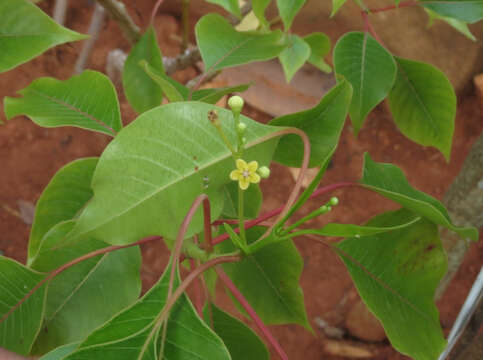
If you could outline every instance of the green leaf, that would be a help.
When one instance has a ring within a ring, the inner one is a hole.
[[[250,87],[252,83],[248,83],[230,87],[214,88],[201,89],[194,92],[191,100],[204,102],[210,104],[214,104],[224,96],[233,93],[242,92],[246,91]]]
[[[381,321],[388,337],[396,349],[416,360],[436,360],[446,344],[439,322],[438,311],[434,303],[435,290],[447,267],[447,260],[439,238],[437,225],[423,219],[409,227],[377,235],[346,239],[336,246],[338,254],[345,263],[356,286],[363,300],[370,309]],[[368,222],[368,226],[389,226],[400,221],[399,216],[405,216],[403,210],[381,214]]]
[[[348,111],[351,100],[352,92],[352,87],[346,80],[342,80],[333,89],[324,96],[318,105],[311,109],[296,113],[283,116],[272,120],[269,124],[280,126],[290,126],[298,128],[302,130],[308,135],[311,146],[310,167],[317,166],[324,162],[328,156],[332,155],[338,143],[339,139]],[[299,167],[303,158],[303,145],[302,141],[298,136],[289,134],[283,137],[280,141],[274,156],[274,160],[288,166]]]
[[[35,5],[25,0],[1,0],[0,5],[0,73],[11,69],[34,58],[53,46],[72,41],[77,41],[87,38],[88,36],[77,33],[60,26]]]
[[[243,192],[244,196],[244,217],[249,219],[258,217],[262,204],[262,193],[259,186],[256,184],[252,184]],[[222,213],[222,216],[228,218],[238,218],[238,201],[239,187],[238,182],[233,181],[224,186],[224,205]]]
[[[296,323],[310,329],[310,325],[307,319],[302,290],[299,284],[300,277],[303,267],[302,259],[291,239],[274,244],[267,245],[255,253],[248,255],[240,262],[223,264],[223,267],[227,273],[263,321],[268,324],[275,324]],[[247,230],[247,237],[249,244],[257,239],[267,230],[262,227],[256,227]],[[234,251],[235,247],[229,242],[225,241],[218,246],[222,252],[227,253]]]
[[[332,0],[332,11],[330,17],[333,17],[338,11],[345,3],[348,0]]]
[[[232,143],[236,143],[237,136],[231,111],[200,102],[179,102],[162,106],[145,113],[124,129],[107,147],[100,159],[92,181],[94,196],[80,216],[78,223],[71,236],[72,240],[81,235],[89,234],[98,239],[111,243],[126,244],[156,233],[169,239],[175,239],[181,223],[195,198],[205,192],[211,200],[213,220],[220,216],[223,205],[223,186],[230,182],[229,174],[235,167],[232,155],[207,117],[208,112],[217,109],[220,122],[224,132]],[[247,124],[245,157],[246,161],[257,160],[261,167],[269,164],[278,140],[274,135],[280,128],[264,125],[242,116],[240,120]],[[201,210],[196,213],[186,235],[188,237],[200,232],[203,227]]]
[[[288,47],[280,53],[279,58],[283,68],[286,80],[289,82],[295,74],[304,64],[308,60],[310,56],[311,52],[310,46],[301,38],[296,35],[289,35],[288,40]]]
[[[51,351],[40,358],[38,359],[41,360],[61,360],[66,356],[71,353],[78,347],[79,343],[80,342],[74,342],[76,343],[67,344],[59,347]]]
[[[453,224],[446,209],[439,201],[432,197],[411,187],[401,170],[393,164],[377,163],[372,160],[367,152],[364,158],[364,164],[363,177],[360,182],[366,187],[400,204],[405,208],[418,214],[437,224],[444,226],[457,233],[464,238],[469,238],[475,241],[478,241],[478,230],[472,227],[458,227]]]
[[[429,9],[425,8],[425,10],[429,17],[428,27],[432,26],[434,20],[440,20],[445,22],[458,31],[473,41],[477,41],[477,40],[468,27],[467,23],[463,21],[449,17],[442,16],[433,11]]]
[[[30,265],[33,257],[37,254],[43,237],[51,228],[59,222],[72,219],[82,208],[93,195],[90,185],[95,168],[97,164],[98,158],[87,158],[74,161],[61,168],[54,176],[44,190],[36,205],[35,214],[29,240],[28,257],[27,264]]]
[[[278,30],[266,34],[262,34],[255,32],[239,32],[235,31],[228,21],[219,15],[215,14],[208,14],[201,18],[197,24],[195,29],[197,41],[201,54],[203,60],[205,64],[206,71],[213,71],[228,67],[231,67],[257,61],[262,61],[271,59],[276,57],[283,51],[286,46],[282,32]]]
[[[241,13],[239,4],[238,0],[205,0],[210,3],[216,4],[222,7],[226,10],[240,19],[241,17]]]
[[[139,64],[144,70],[147,76],[151,78],[157,86],[158,90],[161,90],[160,97],[161,100],[163,94],[167,97],[170,102],[176,102],[186,100],[189,93],[189,89],[171,79],[171,78],[162,72],[157,70],[150,65],[147,61],[142,60]],[[155,104],[160,105],[160,101]]]
[[[208,304],[204,310],[204,316],[205,320],[221,338],[228,349],[232,360],[244,360],[248,359],[265,360],[269,360],[269,353],[267,347],[253,331],[242,322],[219,308],[213,304]]]
[[[263,26],[268,27],[269,23],[266,18],[265,15],[266,8],[267,8],[271,1],[272,0],[252,0],[252,9],[255,15]]]
[[[349,111],[356,136],[362,125],[365,119],[372,109],[382,101],[387,96],[393,85],[395,80],[397,71],[396,64],[391,54],[367,33],[355,32],[351,32],[339,39],[334,49],[334,64],[336,73],[344,76],[352,85],[354,90],[351,107]]]
[[[33,343],[40,329],[42,318],[43,318],[46,289],[45,283],[6,317],[7,313],[23,299],[40,281],[44,279],[45,275],[29,269],[17,262],[0,255],[0,347],[14,352],[23,355],[29,354]]]
[[[133,305],[114,317],[87,337],[75,352],[66,357],[65,360],[88,360],[128,359],[135,359],[154,360],[158,358],[153,352],[157,352],[159,348],[159,340],[153,341],[149,337],[160,314],[166,302],[169,280],[169,271],[165,271],[158,283]],[[164,355],[159,358],[187,360],[195,358],[202,360],[230,360],[230,355],[222,341],[198,316],[187,296],[183,293],[170,312],[164,348]],[[179,275],[175,284],[179,285]]]
[[[398,68],[396,81],[389,95],[389,104],[396,124],[402,133],[412,140],[422,145],[437,147],[442,153],[449,162],[456,110],[456,95],[450,82],[442,72],[429,64],[414,61],[400,58],[396,58]]]
[[[284,25],[285,30],[288,31],[291,27],[294,18],[301,8],[305,4],[306,0],[277,0],[277,6]]]
[[[483,2],[480,0],[420,0],[420,3],[425,7],[441,15],[470,23],[474,23],[482,19],[483,19]]]
[[[17,92],[24,97],[17,98],[5,97],[4,106],[7,119],[20,115],[25,115],[31,118],[36,124],[46,127],[73,126],[95,131],[114,136],[122,128],[119,105],[115,88],[107,77],[101,73],[88,70],[65,81],[45,77],[37,79],[24,89]]]
[[[151,25],[145,33],[133,47],[128,56],[125,63],[122,76],[122,81],[124,90],[126,97],[130,104],[136,112],[141,113],[160,105],[162,101],[162,92],[158,85],[153,81],[139,65],[141,61],[145,61],[154,69],[164,74],[162,55],[158,45],[154,28]]]
[[[329,54],[331,47],[331,42],[329,37],[323,33],[317,32],[318,33],[313,33],[306,36],[303,39],[310,47],[311,52],[309,57],[308,62],[315,66],[322,71],[328,73],[332,72],[332,68],[325,62],[323,58]]]
[[[141,255],[138,247],[133,247],[98,256],[84,261],[64,271],[49,282],[45,313],[41,331],[34,345],[33,352],[37,354],[42,354],[64,344],[82,340],[92,331],[106,321],[112,316],[134,302],[139,296],[141,289],[140,271],[141,263]],[[47,273],[52,271],[83,255],[108,246],[105,242],[90,238],[84,238],[78,242],[71,244],[65,242],[76,221],[68,221],[57,224],[45,235],[38,253],[31,266],[35,270]]]

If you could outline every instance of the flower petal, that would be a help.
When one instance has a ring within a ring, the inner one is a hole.
[[[252,161],[247,164],[248,171],[249,170],[251,172],[255,172],[258,168],[258,162],[256,161]]]
[[[240,177],[239,184],[239,185],[242,190],[246,190],[248,187],[250,183],[248,180],[249,179],[241,178]]]
[[[242,159],[237,159],[236,162],[236,166],[238,170],[243,171],[247,170],[248,166],[246,162]]]
[[[250,173],[248,180],[252,183],[259,183],[261,178],[260,177],[257,173]]]
[[[238,170],[234,170],[230,172],[230,179],[235,180],[235,181],[240,179],[242,176],[241,172]]]

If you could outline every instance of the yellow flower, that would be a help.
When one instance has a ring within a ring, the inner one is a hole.
[[[236,165],[237,169],[230,172],[230,177],[231,179],[239,182],[239,185],[242,190],[246,190],[251,182],[256,184],[260,182],[260,176],[256,172],[258,168],[258,164],[257,161],[252,161],[247,164],[244,160],[240,159],[236,159]]]

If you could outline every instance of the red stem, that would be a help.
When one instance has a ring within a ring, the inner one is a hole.
[[[160,6],[163,2],[165,0],[158,0],[153,9],[151,14],[150,25],[153,26],[154,26],[154,22],[155,16]]]
[[[383,12],[400,8],[405,7],[407,7],[419,5],[417,1],[406,1],[399,3],[399,5],[393,5],[385,7],[373,9],[368,9],[367,12],[370,13],[376,13]]]
[[[369,32],[381,45],[385,47],[385,46],[382,40],[375,31],[369,19],[367,12],[363,11],[361,11],[361,15],[363,19],[365,26],[365,32]]]
[[[194,281],[193,285],[194,295],[194,304],[199,316],[202,318],[203,316],[203,305],[202,296],[201,294],[202,290],[200,286],[200,278],[197,278],[198,281]],[[189,259],[191,268],[194,269],[196,268],[196,264],[194,259],[191,258]]]
[[[221,268],[215,268],[215,270],[218,275],[220,279],[242,306],[250,316],[253,320],[258,328],[262,333],[268,342],[272,345],[276,352],[282,360],[289,360],[286,354],[278,342],[274,337],[255,311],[228,276]]]
[[[309,199],[317,197],[333,191],[340,188],[346,187],[359,186],[360,184],[353,182],[341,182],[322,187],[313,192]],[[245,229],[247,229],[257,225],[281,213],[284,207],[279,208],[275,209],[268,212],[255,219],[245,222]],[[213,239],[213,245],[218,244],[229,238],[229,235],[225,233]],[[213,223],[215,225],[219,225],[226,221],[218,220]],[[234,230],[237,233],[239,233],[239,227]]]
[[[211,218],[211,212],[209,199],[205,199],[203,202],[204,227],[204,233],[205,241],[208,247],[208,251],[211,252],[213,247],[212,240]]]
[[[122,249],[143,244],[149,242],[162,239],[161,237],[157,236],[152,236],[140,240],[134,243],[123,245],[110,246],[105,248],[99,249],[84,255],[69,262],[52,271],[43,279],[38,283],[16,304],[0,319],[0,323],[1,323],[20,306],[36,291],[44,284],[67,269],[83,261],[103,254]]]

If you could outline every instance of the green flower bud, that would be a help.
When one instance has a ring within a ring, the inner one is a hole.
[[[242,144],[246,144],[247,140],[244,136],[241,140]]]
[[[240,122],[237,127],[238,132],[242,134],[246,130],[246,126],[247,127],[245,123],[241,122]]]
[[[244,99],[239,96],[236,95],[229,98],[228,103],[229,106],[234,113],[240,113],[242,109],[244,104]]]
[[[339,201],[337,197],[332,197],[329,202],[331,204],[329,205],[336,206],[339,202]]]
[[[267,167],[265,166],[261,166],[257,171],[261,178],[268,178],[270,175],[270,169]]]

